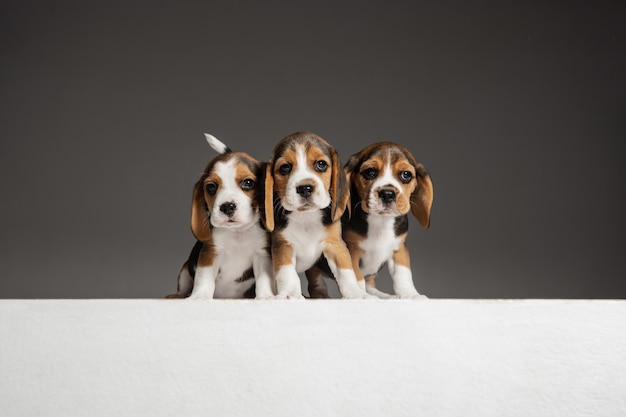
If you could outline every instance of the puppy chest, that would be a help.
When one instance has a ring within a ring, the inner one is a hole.
[[[224,233],[223,235],[217,234],[215,241],[217,247],[221,278],[225,280],[238,279],[247,270],[251,267],[254,258],[266,245],[265,235],[262,231],[255,228],[244,233]]]
[[[395,251],[400,247],[401,241],[395,234],[393,227],[389,225],[375,223],[370,225],[368,234],[365,238],[359,245],[363,252],[360,262],[361,271],[365,275],[376,273],[392,256]]]
[[[326,229],[320,221],[314,222],[292,222],[287,226],[283,232],[283,236],[289,241],[293,249],[297,271],[301,272],[309,268],[318,260],[322,253],[323,249],[323,241],[326,236]]]

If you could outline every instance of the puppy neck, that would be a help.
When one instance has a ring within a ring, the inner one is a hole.
[[[390,231],[393,230],[396,236],[408,232],[408,215],[392,216],[387,216],[368,213],[363,210],[360,200],[353,205],[351,215],[349,219],[346,223],[347,227],[362,236],[366,236],[371,233],[379,233],[386,230]]]
[[[256,212],[252,217],[250,222],[242,224],[237,227],[217,227],[211,226],[212,234],[245,234],[251,229],[255,227],[261,227],[260,219],[260,215]]]
[[[275,226],[275,230],[283,229],[290,223],[295,222],[299,224],[307,223],[313,219],[318,222],[324,225],[328,225],[332,223],[331,209],[330,206],[320,210],[312,210],[303,212],[291,211],[285,209],[279,202],[274,209]]]

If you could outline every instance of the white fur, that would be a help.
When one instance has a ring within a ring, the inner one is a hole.
[[[331,201],[329,194],[317,172],[312,169],[308,164],[306,149],[301,145],[296,148],[296,162],[293,167],[293,170],[288,180],[282,204],[288,211],[298,211],[322,209],[328,206]],[[314,186],[314,190],[311,196],[307,200],[297,193],[297,186],[309,184]]]
[[[411,269],[401,265],[395,265],[394,261],[391,258],[388,263],[389,270],[393,280],[393,284],[394,292],[397,298],[411,298],[415,299],[420,298],[427,298],[424,296],[419,294],[414,285]]]
[[[375,274],[387,261],[400,246],[400,240],[395,236],[394,229],[395,217],[385,216],[379,216],[370,214],[368,217],[368,232],[366,238],[360,242],[360,246],[364,253],[360,261],[360,269],[364,276]]]
[[[297,272],[303,272],[313,266],[322,254],[323,248],[323,240],[326,236],[326,229],[322,223],[322,210],[311,211],[299,213],[295,212],[290,214],[287,227],[282,231],[283,235],[291,244],[295,255],[294,264]]]
[[[322,254],[323,248],[323,240],[326,235],[326,229],[322,223],[322,210],[314,210],[316,211],[298,212],[292,212],[289,216],[288,224],[282,232],[285,239],[289,241],[293,249],[293,254],[292,265],[285,266],[279,269],[276,274],[276,282],[278,290],[277,298],[302,298],[302,293],[300,281],[298,273],[303,272],[313,266]]]
[[[265,233],[258,224],[258,213],[257,220],[246,227],[236,229],[214,228],[212,240],[217,252],[212,265],[205,267],[197,266],[193,290],[189,298],[194,299],[227,298],[241,298],[256,280],[252,279],[242,282],[235,281],[252,266],[255,278],[259,276],[261,283],[261,293],[259,298],[267,298],[271,296],[271,273],[271,262],[264,248],[266,241]]]
[[[227,151],[228,147],[214,136],[210,134],[206,133],[205,132],[205,136],[208,143],[211,147],[213,149],[217,152],[221,154],[225,153]]]

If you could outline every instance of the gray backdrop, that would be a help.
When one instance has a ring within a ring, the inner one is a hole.
[[[408,241],[418,290],[431,297],[535,297],[626,298],[625,223],[626,43],[625,2],[541,2],[298,1],[131,1],[95,2],[63,1],[2,1],[0,16],[0,195],[0,298],[58,298],[161,297],[175,290],[177,272],[193,243],[189,221],[192,186],[213,154],[201,134],[210,131],[234,148],[266,160],[275,142],[292,131],[311,130],[337,146],[343,160],[372,141],[393,140],[407,146],[432,174],[436,191],[430,231],[422,231],[413,220]],[[389,289],[388,277],[380,285]]]

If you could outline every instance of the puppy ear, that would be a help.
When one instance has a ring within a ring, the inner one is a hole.
[[[192,204],[191,225],[192,232],[198,241],[208,241],[211,237],[211,228],[208,210],[204,198],[204,190],[203,188],[204,182],[203,178],[196,183],[194,188]]]
[[[344,172],[346,176],[346,180],[348,191],[348,196],[346,206],[347,221],[351,215],[352,203],[352,187],[351,185],[352,175],[356,173],[354,172],[360,159],[360,153],[356,153],[351,156],[347,162],[344,167]]]
[[[340,162],[339,157],[337,152],[333,150],[332,155],[331,188],[330,186],[331,200],[331,215],[333,222],[339,220],[346,209],[349,201],[350,193],[346,174],[342,168]]]
[[[274,208],[273,204],[274,196],[274,182],[272,173],[273,169],[273,160],[270,160],[266,165],[265,170],[264,187],[263,191],[264,195],[264,203],[262,206],[261,218],[264,226],[268,231],[272,232],[275,226],[274,215]]]
[[[348,190],[347,194],[348,194],[346,201],[345,210],[342,219],[345,221],[349,221],[349,220],[351,216],[352,200],[351,185],[351,176],[352,172],[345,169],[344,168],[344,173],[346,178],[347,190]]]
[[[413,214],[418,220],[421,226],[426,230],[430,224],[430,212],[433,200],[433,185],[430,177],[427,171],[421,164],[417,163],[416,166],[416,175],[417,185],[410,198],[411,206],[411,210]]]
[[[346,172],[346,174],[350,174],[350,176],[357,166],[358,163],[361,157],[361,153],[360,152],[352,155],[349,159],[344,168]]]

